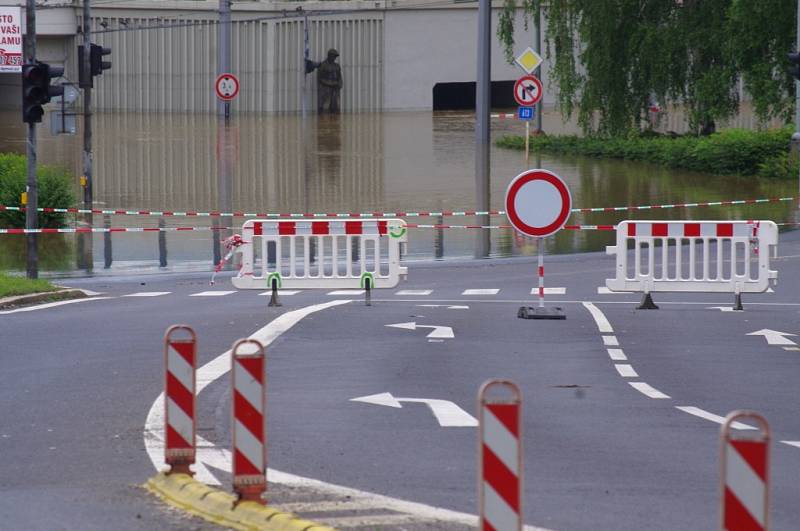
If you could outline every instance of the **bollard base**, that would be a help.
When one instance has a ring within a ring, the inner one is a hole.
[[[251,486],[234,486],[235,495],[237,495],[237,499],[234,505],[236,506],[240,503],[246,501],[254,502],[266,506],[267,502],[262,496],[266,489],[266,485],[253,485]]]
[[[743,311],[744,309],[742,303],[741,293],[736,294],[735,295],[735,302],[733,308],[734,311]]]
[[[523,306],[519,308],[517,317],[523,319],[531,319],[564,320],[566,319],[566,315],[561,307],[546,307],[542,308],[538,307],[527,307]]]
[[[277,282],[273,281],[272,284],[272,288],[270,300],[267,307],[281,307],[282,305],[279,299],[278,294]]]
[[[654,302],[652,298],[650,292],[645,293],[641,303],[636,309],[643,310],[654,310],[659,308]]]
[[[177,474],[183,474],[194,477],[195,472],[190,470],[190,465],[194,463],[192,459],[192,463],[186,462],[179,462],[167,463],[170,465],[170,469],[165,472],[166,475]]]

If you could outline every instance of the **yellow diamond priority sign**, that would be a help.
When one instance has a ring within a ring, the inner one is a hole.
[[[535,69],[543,62],[542,58],[532,48],[528,47],[523,53],[516,58],[516,63],[528,74],[532,74]]]

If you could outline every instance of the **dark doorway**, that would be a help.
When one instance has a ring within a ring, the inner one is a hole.
[[[433,88],[433,110],[474,110],[476,106],[475,89],[476,91],[476,82],[452,82],[450,83],[436,83]],[[513,95],[514,81],[492,81],[491,86],[491,108],[510,108],[516,106]]]

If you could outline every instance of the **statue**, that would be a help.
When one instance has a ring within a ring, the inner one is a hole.
[[[343,85],[341,69],[340,65],[336,63],[336,59],[339,55],[336,49],[332,48],[328,50],[327,59],[319,63],[315,63],[307,60],[305,69],[307,74],[317,68],[318,98],[318,112],[322,114],[326,107],[330,113],[339,113],[339,94]]]

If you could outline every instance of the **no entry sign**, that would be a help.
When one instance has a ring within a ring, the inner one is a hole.
[[[238,95],[239,89],[239,80],[235,75],[228,73],[223,73],[218,76],[215,83],[215,91],[219,99],[226,101],[232,100]]]
[[[526,75],[518,79],[514,85],[514,97],[517,103],[521,106],[532,106],[538,103],[541,99],[543,95],[543,88],[539,79],[531,75]]]
[[[562,228],[570,215],[572,205],[570,192],[565,182],[557,175],[547,170],[539,169],[531,169],[520,174],[512,180],[507,189],[505,197],[505,209],[510,223],[519,231],[527,235],[537,237],[545,237],[553,234]]]

